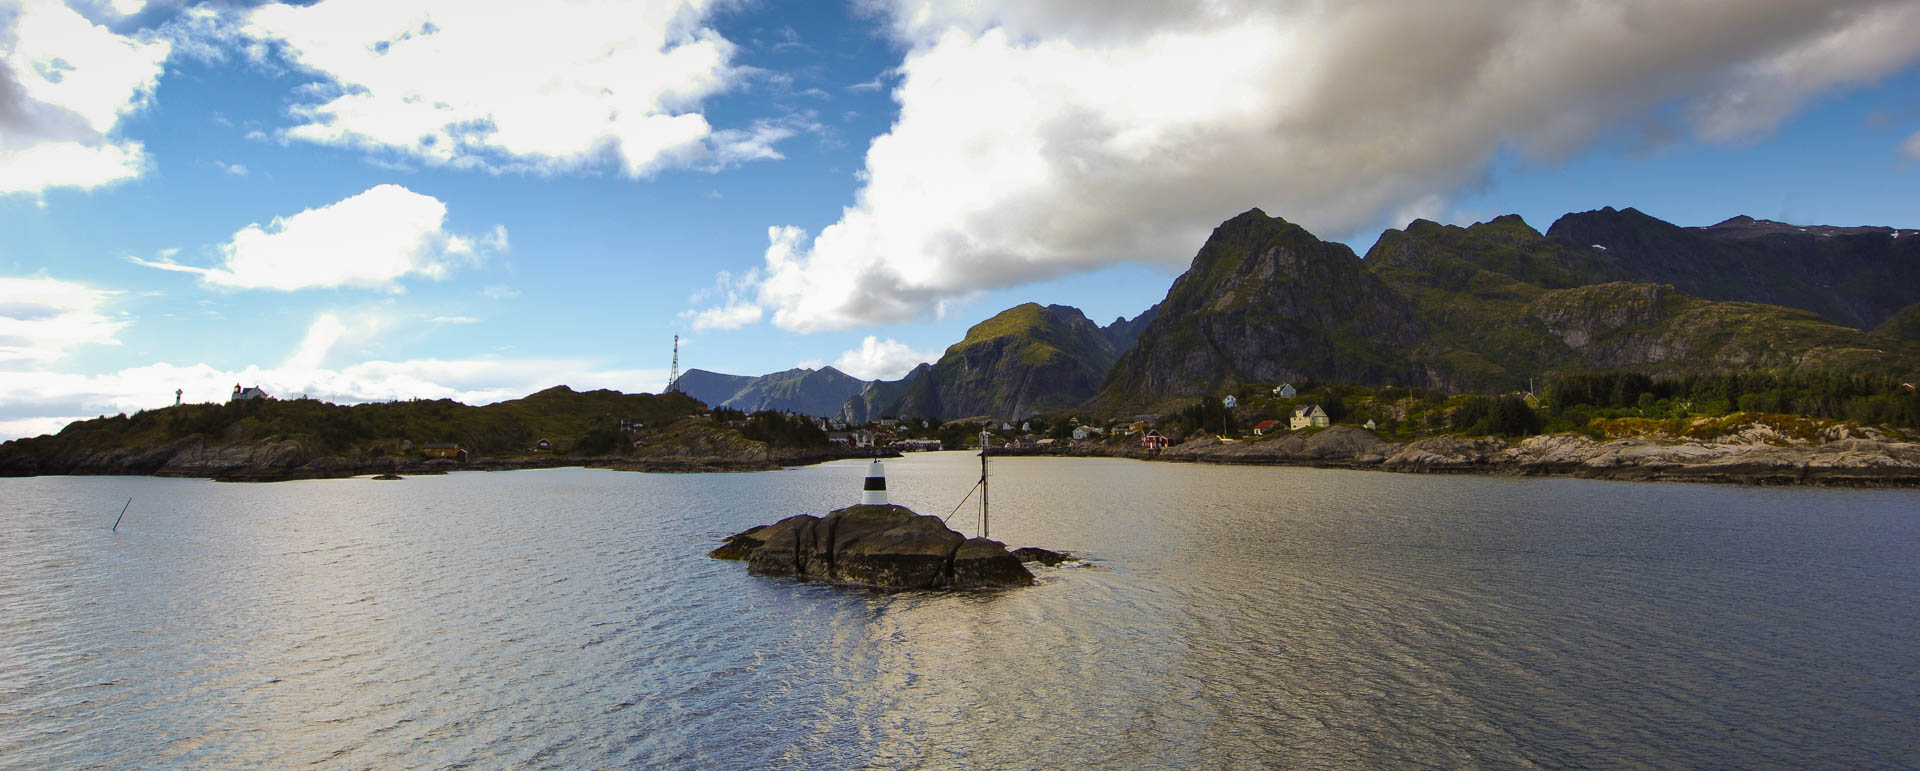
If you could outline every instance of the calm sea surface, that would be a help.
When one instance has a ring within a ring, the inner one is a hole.
[[[989,594],[874,593],[747,576],[743,565],[703,557],[721,536],[798,512],[822,513],[858,498],[864,463],[742,475],[655,475],[572,469],[250,485],[143,478],[0,479],[0,767],[958,767],[1920,767],[1920,492],[1746,488],[1157,464],[1101,459],[1001,459],[994,464],[992,536],[1087,555],[1090,566],[1039,570],[1040,586]],[[888,463],[894,501],[944,516],[975,481],[977,457],[937,452]],[[134,499],[118,535],[108,529],[127,498]],[[971,533],[978,515],[969,507],[952,520]]]

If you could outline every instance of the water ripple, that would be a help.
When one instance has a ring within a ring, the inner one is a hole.
[[[1003,767],[1920,766],[1920,613],[1920,495],[1899,491],[1763,490],[1704,486],[1408,476],[1300,469],[1223,468],[1083,459],[1004,459],[995,466],[995,538],[1067,549],[1090,562],[1042,571],[1033,589],[982,594],[874,593],[756,577],[702,555],[721,536],[796,512],[825,513],[854,494],[864,463],[726,476],[644,475],[574,469],[414,478],[401,483],[335,480],[255,486],[138,478],[0,479],[0,767],[566,768],[611,766],[837,768]],[[896,500],[925,512],[945,511],[972,485],[978,460],[955,453],[911,456],[888,464]],[[135,500],[118,535],[106,527],[128,496]]]

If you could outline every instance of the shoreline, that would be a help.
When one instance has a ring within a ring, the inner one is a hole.
[[[1759,486],[1920,488],[1920,443],[1865,439],[1845,439],[1817,444],[1778,444],[1761,441],[1722,442],[1633,439],[1596,440],[1577,434],[1538,435],[1513,442],[1497,438],[1430,437],[1402,443],[1385,441],[1359,428],[1337,426],[1309,434],[1285,434],[1256,441],[1224,442],[1209,436],[1154,452],[1102,442],[1077,441],[1062,448],[995,450],[995,455],[1018,457],[1115,457],[1146,461],[1384,471],[1397,473],[1570,478],[1622,481],[1684,482]]]
[[[874,450],[842,448],[776,449],[745,455],[664,454],[633,456],[579,456],[557,455],[475,458],[466,462],[442,458],[426,459],[383,457],[308,456],[296,442],[275,442],[209,447],[195,441],[166,447],[43,459],[31,468],[0,467],[0,478],[43,476],[142,476],[259,483],[320,479],[339,479],[382,475],[417,476],[440,475],[457,471],[503,471],[579,467],[650,473],[732,473],[776,470],[843,459],[875,457]],[[883,450],[880,457],[900,457],[897,451]]]
[[[1209,435],[1152,453],[1129,444],[1085,440],[1048,448],[1001,448],[992,453],[998,457],[1106,457],[1158,462],[1367,470],[1403,473],[1701,483],[1761,486],[1920,488],[1920,443],[1853,438],[1800,445],[1751,436],[1728,442],[1626,438],[1601,441],[1575,434],[1539,435],[1511,442],[1497,438],[1432,437],[1393,443],[1356,427],[1335,426],[1327,429],[1226,442]],[[480,457],[464,463],[449,459],[309,457],[292,441],[209,448],[199,444],[44,460],[32,468],[0,467],[0,476],[145,476],[207,479],[223,482],[270,482],[361,477],[388,474],[407,476],[438,475],[454,471],[500,471],[577,467],[648,473],[733,473],[763,471],[875,456],[870,448],[775,449],[743,455],[665,454],[634,456],[564,456]],[[882,457],[901,458],[899,451],[883,450]]]

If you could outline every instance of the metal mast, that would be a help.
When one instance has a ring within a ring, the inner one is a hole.
[[[670,392],[679,390],[677,382],[680,374],[678,363],[678,335],[676,334],[673,339],[673,351],[672,362],[667,390]]]
[[[989,514],[988,499],[988,451],[991,440],[991,434],[983,429],[981,433],[982,445],[980,456],[982,461],[982,473],[980,481],[981,502],[980,521],[980,537],[984,538],[988,537]]]

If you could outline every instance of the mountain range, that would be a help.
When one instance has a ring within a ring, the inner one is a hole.
[[[1075,307],[1026,303],[977,324],[938,359],[897,380],[863,382],[832,369],[796,369],[755,378],[691,370],[678,381],[679,389],[711,405],[835,415],[858,423],[883,416],[1016,418],[1079,407],[1105,415],[1157,409],[1248,383],[1307,380],[1489,391],[1522,388],[1532,379],[1569,371],[1628,370],[1664,376],[1778,369],[1920,373],[1920,231],[1875,227],[1798,226],[1740,216],[1708,227],[1678,227],[1628,207],[1563,215],[1543,234],[1513,214],[1464,227],[1419,220],[1384,233],[1363,259],[1343,244],[1323,241],[1299,226],[1252,208],[1217,227],[1161,302],[1137,317],[1098,327]]]

